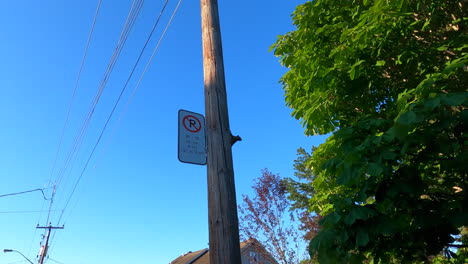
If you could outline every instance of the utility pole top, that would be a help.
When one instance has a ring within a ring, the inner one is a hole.
[[[39,255],[39,264],[43,264],[46,256],[47,256],[48,246],[51,230],[56,229],[64,229],[64,226],[59,227],[55,227],[50,223],[49,222],[49,226],[41,226],[37,225],[36,229],[47,229],[47,232],[45,245],[41,246],[40,252]]]
[[[55,227],[51,225],[47,226],[39,226],[39,225],[35,228],[40,229],[64,229],[64,225],[60,227]]]

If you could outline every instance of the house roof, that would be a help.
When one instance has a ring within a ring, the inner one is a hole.
[[[240,243],[241,252],[243,250],[249,245],[254,242],[256,241],[252,238],[250,239],[249,239]]]
[[[171,264],[190,264],[194,263],[201,264],[207,264],[209,263],[209,254],[205,254],[208,252],[208,249],[204,249],[193,252],[189,252],[179,257],[170,263]],[[205,258],[208,262],[204,261]],[[205,262],[200,262],[203,261]]]
[[[170,263],[171,264],[210,264],[209,249],[204,249],[193,252],[189,252],[181,256],[180,256]],[[252,238],[240,243],[240,247],[241,251],[242,252],[248,248],[251,244],[256,244],[257,248],[257,249],[264,250],[264,249],[258,241]],[[273,260],[275,264],[277,262]],[[260,248],[257,247],[260,246]]]

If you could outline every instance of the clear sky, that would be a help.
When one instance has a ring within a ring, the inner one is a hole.
[[[124,115],[124,107],[177,1],[171,0],[153,37],[92,159],[67,207],[59,224],[65,224],[65,229],[56,232],[51,242],[50,258],[66,264],[89,264],[168,263],[183,253],[208,247],[206,167],[180,163],[177,158],[177,115],[179,108],[204,114],[200,12],[199,1],[184,0],[139,88]],[[17,0],[4,2],[0,11],[0,147],[0,195],[50,186],[52,182],[61,177],[49,221],[55,226],[117,97],[121,90],[163,4],[164,0],[146,0],[124,48],[109,79],[80,145],[68,166],[65,160],[99,86],[116,45],[133,0],[103,0],[92,39],[60,149],[59,143],[84,50],[98,0],[65,1],[61,0]],[[239,202],[242,194],[251,194],[252,180],[260,175],[260,170],[266,168],[283,176],[293,176],[292,164],[298,147],[310,148],[323,142],[324,137],[306,137],[299,122],[290,116],[291,111],[285,105],[279,78],[285,72],[269,49],[278,36],[294,29],[290,16],[296,5],[305,2],[296,0],[255,1],[243,0],[233,1],[219,0],[231,130],[244,139],[233,147],[236,187]],[[47,211],[48,203],[39,192],[0,198],[0,249],[9,248],[20,251],[32,260],[36,259],[42,232],[36,230],[36,225],[47,225],[47,213],[23,211]],[[0,264],[23,261],[19,254],[0,252]],[[50,196],[52,189],[46,189],[46,196]],[[53,165],[58,150],[57,163]]]

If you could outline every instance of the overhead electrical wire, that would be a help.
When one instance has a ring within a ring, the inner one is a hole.
[[[174,10],[169,20],[154,49],[152,54],[139,78],[137,83],[134,88],[130,97],[128,100],[126,105],[119,118],[118,122],[120,122],[127,109],[138,89],[142,80],[152,61],[159,48],[160,45],[166,33],[182,2],[182,0],[179,0],[177,5]],[[106,123],[106,124],[101,132],[100,136],[93,149],[93,153],[102,136],[106,128],[110,118],[111,118],[114,111],[113,110]],[[91,158],[92,154],[88,157],[88,161],[85,166],[80,177],[82,176],[86,169]],[[115,133],[115,128],[112,132],[111,137]],[[116,106],[115,104],[114,108],[114,110]],[[62,215],[63,213],[65,211],[62,211]]]
[[[48,256],[48,260],[50,260],[56,263],[61,264],[65,264],[65,263],[55,260],[49,257]]]
[[[78,88],[82,73],[85,63],[92,38],[94,31],[97,19],[101,8],[102,0],[98,0],[98,3],[94,14],[92,23],[91,28],[89,32],[84,51],[77,76],[68,108],[65,121],[62,129],[57,149],[51,171],[51,179],[52,181],[59,154],[63,143],[63,139],[68,123],[76,92]],[[57,186],[57,180],[53,184],[53,188],[47,213],[47,217],[46,222],[47,224],[49,222]],[[42,213],[39,214],[39,220],[41,219]],[[31,250],[32,242],[29,250]],[[35,230],[34,237],[37,231]]]
[[[90,31],[89,32],[87,40],[77,76],[68,108],[65,121],[61,133],[59,141],[59,145],[58,145],[53,164],[51,171],[51,180],[52,180],[58,158],[63,141],[63,139],[68,123],[70,115],[74,100],[81,76],[84,67],[88,52],[91,41],[92,38],[102,2],[102,0],[98,0],[98,3],[94,15]],[[50,201],[49,212],[51,210],[56,190],[56,183],[57,182],[53,183],[54,187]],[[50,212],[46,220],[48,221],[50,217]]]
[[[20,260],[20,261],[5,263],[8,264],[13,264],[24,263],[28,261],[26,260]]]
[[[55,156],[53,164],[51,171],[51,177],[53,177],[54,172],[56,165],[58,157],[63,141],[64,134],[67,127],[71,110],[72,109],[75,96],[79,83],[84,66],[87,56],[89,48],[90,43],[93,35],[97,19],[100,9],[103,0],[98,0],[98,4],[95,12],[92,24],[87,40],[84,52],[82,58],[77,76],[72,94],[69,105],[64,125],[61,132],[59,143]]]
[[[170,0],[166,0],[156,21],[154,24],[152,29],[144,45],[141,50],[139,55],[119,95],[113,107],[111,112],[108,117],[103,128],[102,129],[100,134],[89,156],[88,157],[84,167],[82,170],[80,175],[73,188],[72,192],[67,200],[66,204],[62,212],[64,212],[68,205],[75,191],[83,176],[96,149],[99,144],[106,129],[125,91],[145,51],[147,46],[153,35],[156,28],[157,27],[166,7],[169,1]],[[60,218],[58,223],[60,223],[61,218]]]
[[[80,130],[75,140],[73,147],[69,153],[67,157],[66,161],[58,177],[57,184],[58,186],[60,184],[65,174],[67,168],[70,164],[73,158],[76,154],[80,147],[85,134],[100,98],[109,78],[124,46],[130,32],[134,24],[143,4],[143,1],[136,1],[134,0],[128,16],[118,42],[115,49],[112,57],[108,65],[96,95],[92,104],[91,105],[87,116],[84,120]]]
[[[130,32],[143,5],[144,0],[134,0],[117,45],[112,56],[100,85],[98,91],[82,124],[81,128],[74,141],[73,148],[69,151],[65,161],[54,184],[54,190],[53,190],[46,222],[49,222],[50,215],[52,210],[53,199],[56,193],[56,187],[62,180],[66,170],[81,144],[83,138],[93,114],[109,78],[124,46]],[[96,22],[97,15],[98,15],[102,0],[99,0],[92,26],[88,39],[82,60],[73,92],[71,101],[68,109],[65,123],[61,133],[59,144],[51,171],[51,177],[53,175],[58,157],[62,144],[64,135],[68,122],[74,99],[81,75],[91,39]],[[43,194],[46,200],[44,193]]]
[[[68,123],[71,111],[80,80],[87,56],[89,48],[92,38],[99,13],[102,2],[102,0],[98,0],[98,3],[94,15],[90,31],[89,32],[84,51],[77,76],[68,108],[64,124],[62,128],[58,146],[55,155],[52,167],[50,174],[51,179],[50,182],[52,182],[53,177],[57,162],[60,151],[63,143],[63,139]],[[53,188],[47,213],[46,223],[49,222],[51,212],[56,211],[52,209],[53,203],[56,191],[56,187],[57,182],[56,181],[51,184],[53,184]],[[42,216],[44,204],[41,209],[38,222],[39,222]],[[29,247],[28,254],[31,250],[34,241],[34,237]],[[35,229],[33,237],[37,234],[37,229]]]
[[[159,49],[160,44],[161,44],[164,37],[176,14],[183,0],[179,0],[177,5],[174,10],[160,38],[159,39],[157,44],[153,51],[153,52],[149,60],[140,76],[140,77],[128,101],[124,110],[125,112],[128,107],[128,106],[135,95],[145,74],[149,67],[154,57]],[[125,113],[124,111],[123,114]]]
[[[40,213],[49,212],[47,211],[40,210],[36,211],[38,210],[34,211],[36,210],[32,210],[30,211],[0,211],[0,214],[17,214],[34,213]],[[51,210],[54,211],[61,211],[59,210]]]
[[[126,104],[124,109],[119,118],[118,122],[120,122],[128,107],[131,101],[135,95],[140,85],[143,78],[160,46],[164,37],[176,14],[183,0],[179,0],[169,20],[154,49],[152,54],[139,78],[137,83],[134,88],[130,97]],[[106,127],[108,122],[107,121],[96,144],[99,144],[100,139]],[[62,218],[66,208],[63,209],[58,222],[59,223]],[[90,157],[82,172],[83,174],[89,162]],[[56,232],[55,231],[51,239],[54,240]],[[149,37],[150,39],[152,33],[153,35],[154,26]],[[157,24],[160,18],[161,14],[160,15],[155,24]],[[167,0],[164,6],[163,11],[167,4]],[[145,44],[145,48],[146,47],[148,40]],[[93,152],[97,145],[93,148]],[[112,135],[115,131],[115,128],[112,133]],[[82,174],[79,176],[82,177]],[[131,74],[133,74],[133,70],[132,72]],[[114,108],[115,110],[115,105]]]
[[[131,7],[117,44],[112,55],[94,98],[89,108],[89,110],[83,121],[79,131],[74,139],[73,146],[68,153],[63,165],[60,170],[55,183],[56,189],[60,185],[67,170],[81,146],[85,134],[100,98],[117,61],[129,35],[134,25],[140,11],[143,5],[144,0],[134,0]],[[47,222],[49,222],[49,218],[48,216]],[[56,190],[54,192],[55,195]]]
[[[82,124],[74,140],[72,149],[69,151],[65,161],[59,172],[59,176],[57,178],[57,186],[61,182],[66,170],[78,149],[82,141],[84,135],[105,87],[114,67],[117,60],[118,59],[130,32],[133,27],[134,23],[139,12],[142,6],[142,0],[134,0],[128,16],[118,42],[114,50],[114,52],[109,62],[103,77],[101,81],[93,101],[90,106],[87,114],[83,120]]]
[[[63,166],[60,170],[56,180],[53,184],[54,188],[51,198],[46,222],[48,223],[51,215],[53,202],[56,193],[57,187],[60,183],[74,155],[78,149],[94,112],[94,110],[100,98],[109,77],[124,45],[140,11],[143,4],[143,0],[134,0],[120,37],[106,72],[100,86],[97,94],[88,112],[88,116],[84,120],[80,131],[76,137],[72,149],[68,153]],[[53,177],[58,157],[63,141],[63,139],[69,119],[75,96],[83,70],[92,37],[101,5],[103,0],[99,0],[94,16],[92,26],[87,41],[84,54],[82,59],[73,91],[64,126],[63,126],[59,142],[59,146],[56,153],[51,171],[51,177]]]
[[[88,112],[83,121],[79,131],[74,140],[72,149],[70,150],[62,167],[59,172],[59,176],[57,178],[57,185],[60,184],[65,174],[65,172],[72,161],[76,153],[79,149],[81,145],[82,141],[93,115],[97,105],[106,86],[107,82],[111,75],[113,71],[115,65],[119,57],[128,37],[130,32],[133,27],[137,17],[142,7],[144,0],[134,0],[133,2],[122,31],[120,37],[112,55],[100,84],[98,88],[95,96],[89,108]]]
[[[59,171],[54,187],[60,185],[67,169],[73,161],[72,161],[82,143],[82,141],[99,100],[110,77],[117,61],[139,14],[145,0],[134,0],[131,7],[118,41],[113,53],[95,96],[89,108],[88,113],[83,120],[81,127],[74,140],[73,146],[67,155],[63,165]],[[74,192],[76,187],[74,187],[73,192]],[[55,195],[56,189],[53,194]],[[67,204],[68,206],[68,199]]]
[[[145,67],[145,68],[141,74],[139,79],[132,92],[117,122],[117,124],[113,130],[112,130],[110,138],[108,142],[110,142],[114,134],[116,129],[121,121],[127,110],[137,91],[143,78],[151,63],[158,50],[161,43],[170,25],[178,10],[180,5],[182,2],[182,0],[179,0],[177,5],[174,10],[168,23],[167,23],[165,28],[155,47],[151,56]],[[106,148],[104,148],[103,153],[105,149]]]
[[[146,41],[127,80],[120,93],[118,98],[115,103],[111,112],[108,117],[104,126],[94,146],[92,151],[89,156],[82,171],[73,188],[72,192],[68,198],[64,208],[61,210],[62,212],[57,223],[59,225],[64,213],[67,208],[72,197],[85,172],[94,153],[101,140],[104,133],[107,128],[108,124],[114,113],[136,69],[147,46],[153,34],[168,3],[168,0],[166,0],[160,13],[151,31],[149,36]],[[127,108],[139,87],[139,86],[155,55],[161,43],[181,4],[182,0],[179,0],[164,30],[155,47],[151,56],[139,78],[137,83],[126,105],[124,110],[119,118],[119,123]],[[54,240],[55,232],[54,233],[51,240]]]
[[[49,200],[52,198],[46,198],[44,191],[44,189],[39,188],[37,189],[36,189],[25,191],[13,193],[6,194],[0,195],[0,198],[10,196],[19,195],[32,192],[40,191],[42,193],[44,200]]]

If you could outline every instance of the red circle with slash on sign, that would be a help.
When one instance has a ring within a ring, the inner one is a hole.
[[[202,124],[199,119],[192,115],[188,115],[184,117],[182,121],[184,128],[190,132],[195,133],[200,131],[202,127]]]

